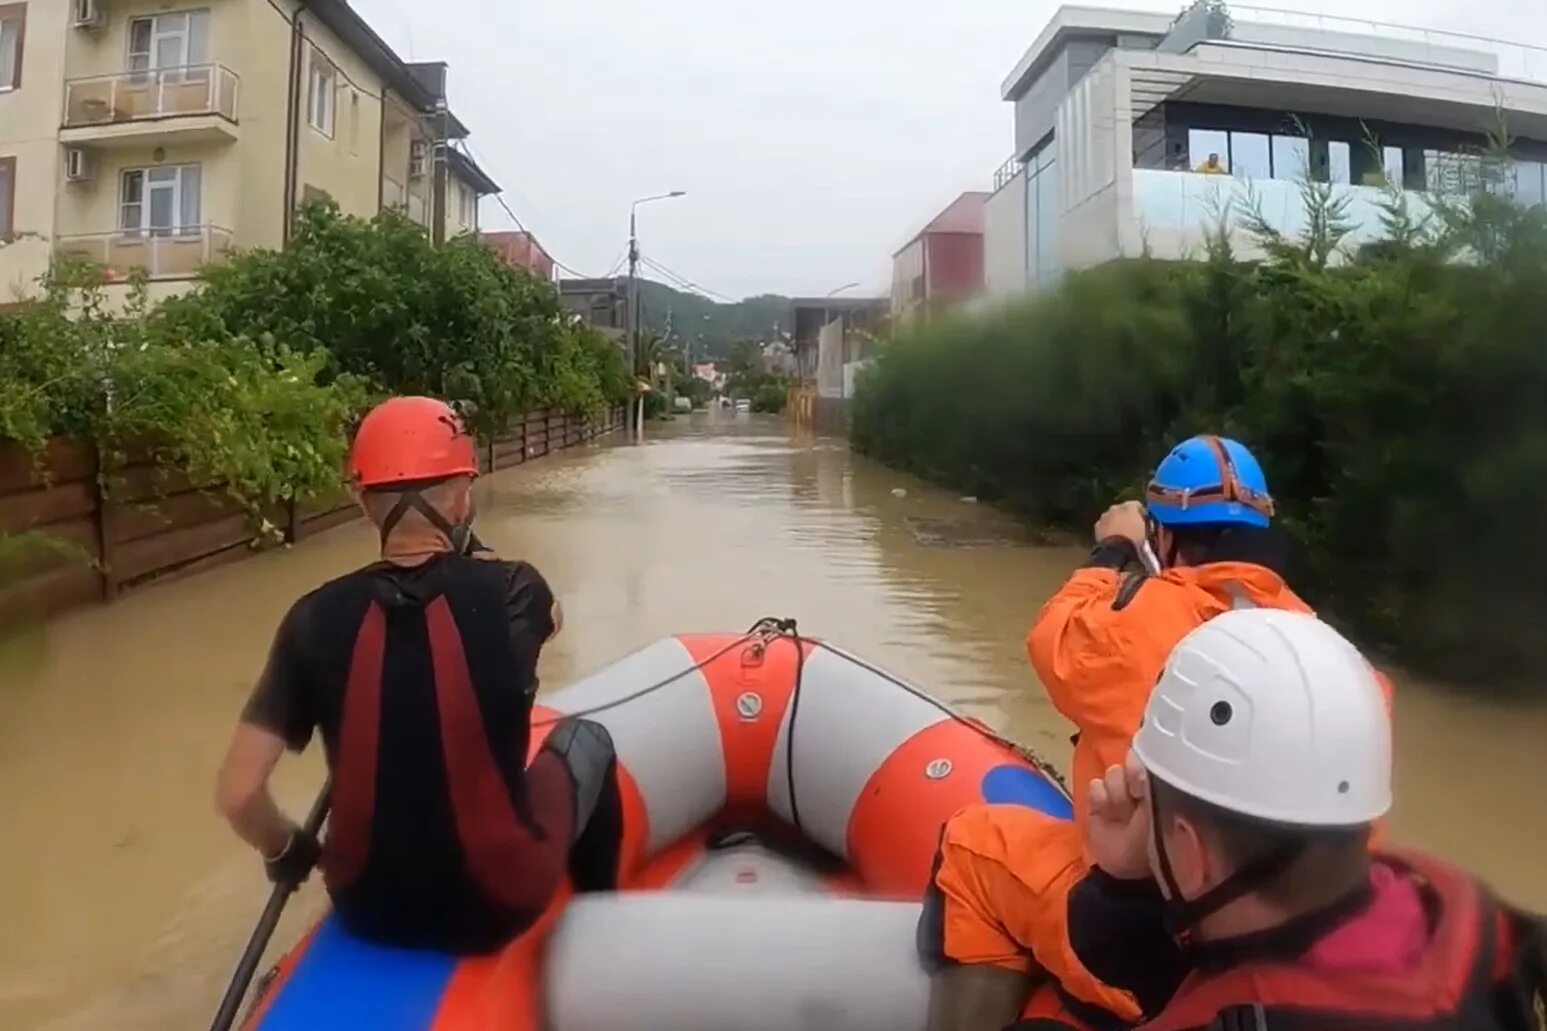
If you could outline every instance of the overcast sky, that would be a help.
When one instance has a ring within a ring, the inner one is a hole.
[[[590,276],[607,273],[625,249],[629,203],[637,197],[681,188],[689,196],[640,209],[642,251],[706,289],[735,298],[756,293],[822,294],[856,280],[877,294],[887,290],[890,254],[960,191],[991,188],[993,171],[1012,151],[1012,110],[999,99],[999,85],[1058,6],[1050,0],[480,0],[352,0],[381,35],[408,59],[449,61],[452,107],[472,131],[472,152],[504,189],[506,202],[558,260]],[[1547,3],[1538,0],[1266,0],[1261,5],[1387,20],[1547,45]],[[1176,12],[1182,0],[1107,0],[1108,5]],[[510,221],[491,199],[481,211],[486,228],[506,228]]]

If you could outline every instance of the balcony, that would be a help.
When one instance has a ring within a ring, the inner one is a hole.
[[[382,176],[381,196],[382,208],[401,211],[406,209],[407,201],[407,194],[405,186],[401,182],[387,175]]]
[[[418,181],[407,186],[390,176],[384,175],[382,179],[382,207],[402,213],[411,220],[422,226],[428,226],[430,219],[430,200],[421,190]]]
[[[1244,213],[1254,203],[1268,225],[1290,237],[1304,233],[1310,226],[1300,182],[1280,179],[1246,179],[1223,175],[1144,169],[1134,170],[1133,205],[1143,241],[1157,258],[1200,257],[1204,251],[1207,233],[1215,230],[1225,216],[1232,229],[1232,243],[1248,255],[1253,251],[1252,240],[1242,229]],[[1345,202],[1343,216],[1353,227],[1343,242],[1353,246],[1376,242],[1386,237],[1383,205],[1390,197],[1381,187],[1334,184],[1333,198]],[[1411,216],[1420,220],[1431,211],[1422,191],[1403,191]]]
[[[59,256],[74,256],[101,267],[108,283],[126,281],[134,272],[142,270],[152,280],[190,279],[197,276],[205,265],[224,261],[232,245],[232,231],[211,225],[55,237],[54,253]]]
[[[67,80],[65,87],[64,122],[59,138],[65,145],[142,145],[146,143],[227,142],[238,140],[238,76],[218,63],[138,71]]]

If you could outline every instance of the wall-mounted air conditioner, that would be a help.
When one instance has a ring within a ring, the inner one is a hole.
[[[105,0],[70,0],[73,26],[78,29],[94,30],[103,26],[106,20],[104,8]]]
[[[90,149],[72,147],[65,150],[65,176],[68,182],[87,182],[95,178],[96,170],[96,163],[95,156]]]
[[[422,178],[428,174],[428,142],[423,140],[412,140],[410,144],[409,167],[409,174],[411,178]]]

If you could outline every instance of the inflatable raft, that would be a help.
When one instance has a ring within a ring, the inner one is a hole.
[[[534,715],[534,751],[558,717],[576,713],[605,724],[616,744],[625,816],[620,892],[560,897],[535,927],[495,957],[464,958],[371,945],[326,918],[281,963],[259,996],[246,1026],[265,1031],[368,1027],[377,1031],[624,1031],[823,1028],[832,1031],[905,1031],[924,1026],[928,986],[915,954],[915,926],[942,824],[953,812],[976,802],[1026,805],[1062,818],[1072,811],[1066,791],[1034,758],[905,681],[829,644],[791,635],[791,625],[765,622],[746,635],[678,636],[654,644],[542,700]]]

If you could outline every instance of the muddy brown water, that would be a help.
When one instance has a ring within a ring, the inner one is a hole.
[[[1024,658],[1022,639],[1037,609],[1080,559],[1076,549],[1016,544],[1016,528],[990,510],[850,455],[841,443],[796,437],[780,420],[718,412],[678,420],[642,446],[618,443],[582,449],[490,477],[481,486],[480,534],[504,554],[532,559],[555,585],[567,610],[567,629],[542,655],[543,683],[559,685],[662,636],[689,630],[741,630],[762,615],[794,615],[802,628],[884,663],[1065,764],[1068,728],[1046,702]],[[373,534],[358,523],[279,552],[143,592],[112,606],[80,611],[49,624],[31,662],[13,661],[0,675],[0,1028],[175,1030],[205,1026],[266,894],[260,867],[212,813],[212,775],[280,615],[299,594],[373,557]],[[1424,844],[1475,868],[1513,899],[1547,910],[1547,780],[1539,756],[1547,735],[1547,706],[1491,704],[1399,678],[1397,839]],[[298,817],[321,779],[316,755],[281,763],[277,794]],[[287,915],[276,944],[292,944],[322,906],[313,885]]]

